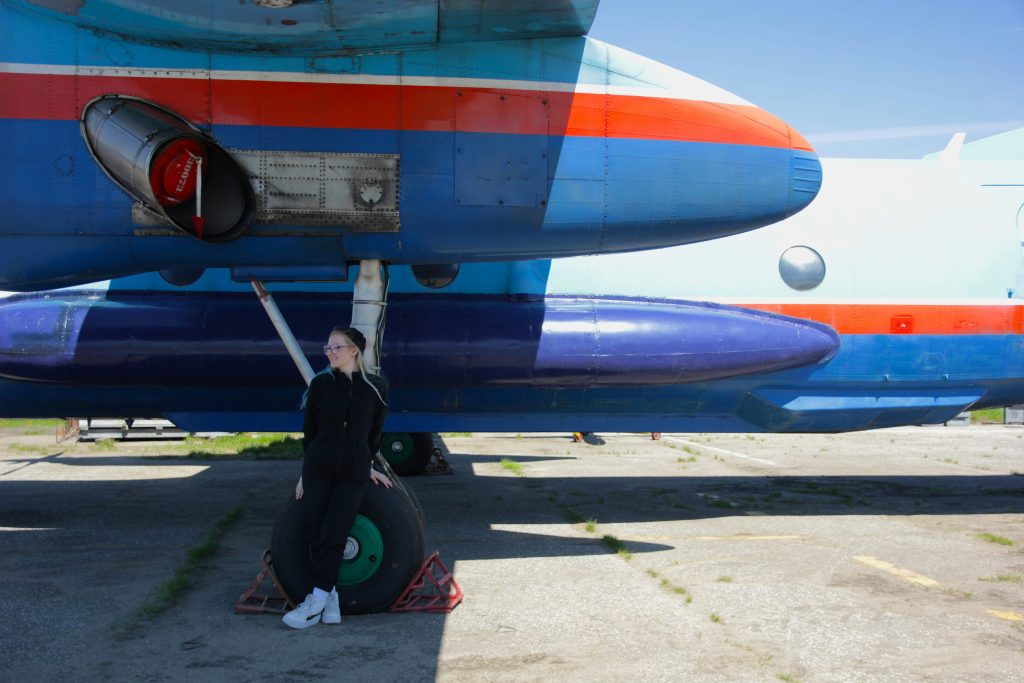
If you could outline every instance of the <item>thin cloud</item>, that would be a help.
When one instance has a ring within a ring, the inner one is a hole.
[[[1011,120],[967,122],[935,124],[840,131],[806,134],[813,143],[851,142],[950,135],[957,132],[974,133],[987,133],[1012,129],[1024,126],[1024,119]]]

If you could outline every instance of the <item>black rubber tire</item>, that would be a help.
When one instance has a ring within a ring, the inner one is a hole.
[[[359,513],[369,519],[376,526],[382,537],[384,547],[380,565],[374,574],[359,584],[337,586],[341,611],[346,614],[362,614],[386,611],[405,588],[421,565],[424,558],[424,537],[422,519],[410,497],[397,487],[388,489],[371,483],[366,490]],[[274,525],[271,544],[272,560],[277,576],[288,595],[297,603],[312,591],[313,574],[309,546],[304,536],[302,502],[291,497]]]
[[[415,491],[400,477],[396,473],[386,459],[379,453],[375,457],[375,468],[383,473],[392,480],[396,488],[398,488],[408,497],[416,512],[420,521],[421,529],[421,533],[426,539],[426,522],[424,509]]]
[[[421,474],[425,469],[433,452],[434,445],[431,433],[385,433],[382,440],[381,453],[386,458],[396,474],[407,477]],[[400,439],[402,437],[408,437],[412,444],[412,452],[407,455],[403,454],[403,459],[397,462],[389,457],[389,446],[392,440]]]

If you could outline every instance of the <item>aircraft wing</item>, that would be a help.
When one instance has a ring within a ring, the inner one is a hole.
[[[370,3],[339,0],[244,0],[233,2],[202,0],[92,0],[83,3],[64,0],[10,0],[11,4],[34,13],[131,40],[176,44],[191,49],[263,49],[281,53],[360,51],[442,43],[581,36],[590,29],[600,0],[376,0]]]

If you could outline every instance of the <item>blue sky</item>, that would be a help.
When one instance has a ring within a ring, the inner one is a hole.
[[[602,0],[590,36],[658,60],[717,84],[783,118],[808,137],[822,156],[885,157],[917,158],[943,147],[955,131],[967,131],[967,142],[1024,125],[1024,0],[728,0],[696,2],[692,0]]]

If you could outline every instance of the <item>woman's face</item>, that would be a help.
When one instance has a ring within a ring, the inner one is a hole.
[[[331,367],[340,369],[345,368],[349,368],[353,366],[358,349],[347,336],[339,332],[336,332],[331,334],[325,347],[325,352],[329,360]]]

